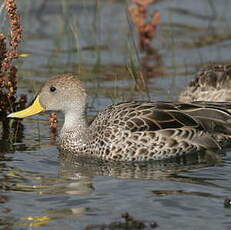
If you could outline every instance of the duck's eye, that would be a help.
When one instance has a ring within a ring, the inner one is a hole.
[[[52,86],[50,88],[51,93],[52,92],[56,91],[56,88]]]

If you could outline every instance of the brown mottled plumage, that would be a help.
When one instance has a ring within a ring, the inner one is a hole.
[[[98,114],[92,123],[88,125],[85,118],[85,110],[87,97],[84,86],[77,78],[70,75],[62,75],[46,82],[38,95],[36,104],[40,103],[39,107],[40,111],[47,110],[59,110],[63,112],[65,116],[65,120],[60,137],[60,147],[65,150],[97,157],[108,160],[125,161],[139,161],[168,159],[197,151],[209,149],[220,149],[230,137],[231,133],[231,114],[225,108],[231,106],[228,103],[224,104],[217,103],[216,105],[203,103],[190,104],[175,102],[136,102],[138,101],[124,102],[106,107],[103,111]],[[10,117],[18,117],[24,111],[11,114]]]
[[[231,101],[231,65],[216,65],[212,64],[205,67],[200,71],[198,73],[197,77],[193,80],[190,83],[186,90],[181,93],[179,99],[179,100],[183,102],[202,101]]]

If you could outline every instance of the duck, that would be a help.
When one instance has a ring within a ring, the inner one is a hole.
[[[37,95],[33,103],[26,109],[9,114],[7,118],[20,118],[20,119],[46,111],[60,111],[64,113],[64,123],[60,132],[59,149],[76,154],[99,158],[105,160],[133,162],[170,159],[199,151],[210,150],[221,150],[230,139],[231,131],[231,114],[227,108],[231,108],[230,103],[204,103],[200,102],[196,103],[171,102],[133,101],[128,101],[110,105],[96,115],[93,121],[89,124],[86,119],[87,94],[85,85],[76,76],[69,74],[63,74],[47,81]]]
[[[191,81],[185,90],[181,93],[179,97],[179,101],[183,102],[202,101],[211,101],[215,102],[224,101],[231,101],[231,64],[219,64],[213,63],[215,64],[210,64],[203,67],[197,74],[196,78]]]

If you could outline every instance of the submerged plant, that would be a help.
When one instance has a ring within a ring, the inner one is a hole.
[[[155,221],[153,222],[149,222],[142,220],[135,219],[135,218],[128,213],[124,213],[122,214],[121,215],[121,220],[117,221],[114,221],[108,224],[92,224],[88,225],[83,229],[86,230],[149,230],[154,229],[158,227],[158,225]]]

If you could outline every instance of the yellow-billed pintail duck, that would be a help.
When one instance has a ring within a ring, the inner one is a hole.
[[[22,118],[39,113],[43,111],[52,110],[62,111],[65,116],[65,121],[60,136],[60,147],[65,150],[101,158],[106,160],[129,161],[161,160],[191,153],[195,151],[210,149],[218,149],[222,147],[231,134],[231,114],[224,108],[231,104],[195,103],[195,104],[175,102],[140,102],[136,101],[126,102],[108,106],[103,111],[99,113],[89,126],[86,121],[85,114],[87,95],[84,85],[75,77],[67,74],[59,76],[45,83],[32,105],[26,109],[18,112],[11,113],[8,117],[15,118]]]
[[[199,71],[196,78],[190,82],[189,86],[187,87],[185,91],[180,94],[179,100],[183,102],[202,101],[231,101],[231,65],[224,65],[210,64]]]

